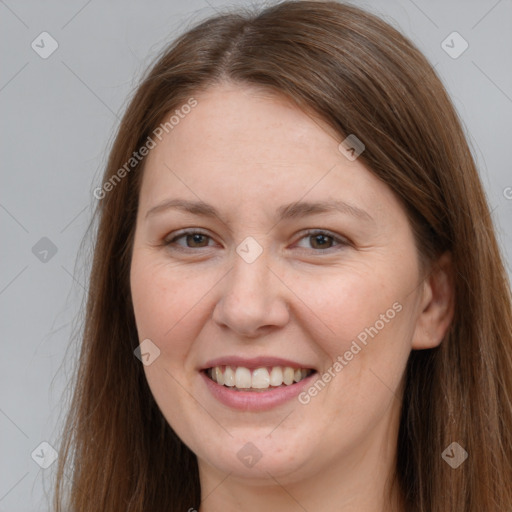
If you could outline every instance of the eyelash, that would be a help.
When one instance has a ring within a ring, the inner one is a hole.
[[[163,245],[171,249],[186,252],[193,251],[199,249],[208,249],[210,246],[194,248],[192,247],[182,247],[175,244],[175,247],[171,247],[178,240],[189,235],[201,235],[210,239],[212,239],[212,237],[206,233],[199,230],[184,230],[186,231],[179,232],[172,238],[164,241]],[[338,245],[324,249],[310,249],[315,252],[329,252],[332,250],[336,250],[336,247],[341,248],[350,245],[348,241],[335,235],[328,231],[316,229],[312,229],[306,231],[299,240],[299,241],[305,238],[317,235],[323,235],[333,240]]]

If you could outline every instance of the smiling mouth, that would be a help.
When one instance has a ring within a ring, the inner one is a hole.
[[[261,367],[253,369],[239,366],[215,366],[204,371],[208,377],[219,385],[239,391],[262,392],[291,386],[308,377],[317,371],[312,369],[302,368],[295,368],[284,366]]]

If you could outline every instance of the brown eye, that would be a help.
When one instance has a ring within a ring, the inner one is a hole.
[[[310,246],[311,247],[307,247],[313,249],[317,252],[325,251],[337,247],[337,246],[342,247],[349,245],[348,241],[341,238],[333,235],[325,231],[316,230],[307,232],[300,240],[307,239]]]
[[[190,246],[189,243],[191,244],[195,247],[201,247],[205,246],[204,243],[206,240],[206,245],[208,245],[207,240],[208,236],[198,233],[190,235],[185,235],[186,239],[187,245]]]
[[[171,239],[164,242],[167,247],[173,245],[180,249],[190,249],[208,247],[208,243],[211,238],[210,236],[204,233],[195,231],[186,231],[176,236]],[[185,239],[185,245],[176,242],[181,239]]]
[[[321,234],[318,234],[314,235],[310,235],[309,237],[311,241],[313,248],[317,249],[321,249],[330,248],[331,245],[333,241],[333,237],[331,237],[328,235]]]

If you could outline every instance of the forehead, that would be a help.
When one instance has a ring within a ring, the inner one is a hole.
[[[300,109],[285,97],[271,94],[267,91],[229,84],[214,87],[194,96],[198,104],[186,114],[166,133],[147,157],[141,194],[141,206],[147,208],[171,195],[193,199],[207,198],[214,202],[216,197],[221,208],[257,208],[275,203],[276,207],[286,202],[297,201],[302,198],[315,201],[327,197],[353,199],[363,207],[370,207],[392,199],[392,194],[359,160],[351,161],[339,151],[338,146],[343,138],[321,119]]]

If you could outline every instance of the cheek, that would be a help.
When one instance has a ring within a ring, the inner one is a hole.
[[[201,327],[201,322],[198,317],[201,310],[201,298],[206,291],[199,286],[204,280],[193,277],[188,270],[173,268],[154,257],[146,255],[142,250],[133,254],[130,278],[132,298],[139,340],[148,338],[159,348],[160,353],[153,363],[144,367],[145,375],[153,396],[166,420],[174,428],[181,432],[186,432],[194,418],[202,414],[201,410],[196,410],[194,401],[190,402],[190,395],[183,389],[190,389],[194,383],[190,380],[194,373],[185,368],[190,352],[193,348],[192,340],[196,338]],[[189,285],[194,281],[194,286]]]
[[[152,339],[162,339],[165,332],[172,328],[179,318],[181,311],[186,305],[186,288],[182,287],[177,289],[165,275],[161,266],[135,258],[132,264],[131,277],[131,287],[132,297],[137,326],[140,337],[148,337]]]
[[[322,369],[325,380],[329,380],[329,392],[324,395],[325,400],[353,406],[352,413],[357,414],[361,403],[378,405],[379,400],[383,400],[397,389],[411,348],[411,341],[415,321],[416,295],[411,292],[411,283],[415,283],[415,267],[404,265],[400,272],[388,265],[375,265],[353,268],[338,273],[323,290],[323,306],[320,300],[320,293],[309,290],[309,295],[322,319],[331,329],[331,336],[316,341],[329,357],[326,368]]]
[[[341,350],[348,350],[352,341],[358,339],[363,343],[366,339],[371,339],[371,334],[375,335],[390,331],[393,325],[400,322],[401,311],[404,307],[407,293],[403,283],[407,278],[398,279],[385,268],[378,269],[376,264],[373,268],[345,269],[332,276],[328,281],[328,285],[322,288],[308,289],[305,294],[315,310],[333,332],[335,342],[332,348],[339,354]],[[335,354],[330,350],[330,356]]]
[[[200,273],[191,267],[171,265],[153,256],[147,256],[134,253],[131,270],[131,291],[137,328],[140,340],[150,338],[159,348],[167,365],[180,365],[192,346],[192,340],[198,336],[203,323],[207,321],[208,315],[204,305],[209,290],[213,288],[218,280],[206,272]]]

